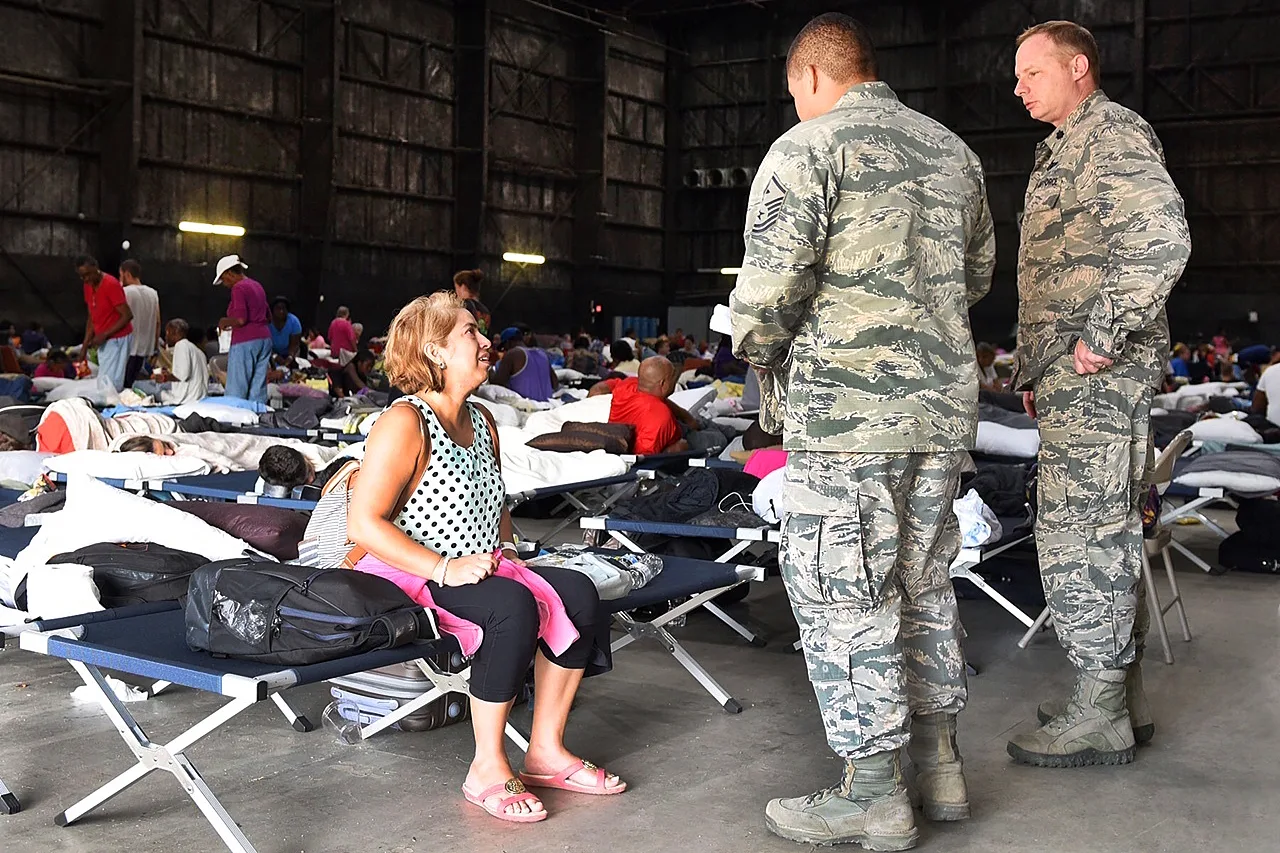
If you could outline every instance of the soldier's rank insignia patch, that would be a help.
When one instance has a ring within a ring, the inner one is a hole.
[[[754,221],[751,230],[753,235],[760,235],[768,231],[777,220],[781,213],[787,192],[778,176],[774,173],[762,192]]]

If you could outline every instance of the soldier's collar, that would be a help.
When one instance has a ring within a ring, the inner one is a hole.
[[[874,99],[881,99],[898,100],[895,92],[883,81],[872,81],[865,83],[857,84],[851,87],[837,102],[835,106],[836,109],[848,107],[859,101]]]
[[[1110,100],[1101,89],[1097,89],[1083,100],[1060,127],[1056,129],[1044,140],[1044,144],[1055,153],[1063,145],[1066,138],[1096,109],[1098,105]]]

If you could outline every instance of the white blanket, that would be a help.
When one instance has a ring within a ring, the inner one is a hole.
[[[536,436],[526,430],[499,426],[498,431],[504,484],[508,494],[556,485],[588,481],[623,474],[628,470],[628,465],[621,457],[601,451],[568,453],[538,450],[526,446],[526,442]]]
[[[114,488],[90,477],[75,474],[68,481],[66,502],[62,511],[48,514],[31,543],[18,554],[14,562],[25,567],[44,565],[55,555],[99,543],[150,542],[201,555],[211,561],[237,558],[252,550],[246,543],[210,525],[193,515],[146,498]]]
[[[979,421],[975,450],[983,453],[1023,458],[1034,458],[1038,454],[1040,439],[1038,429],[1017,429],[989,421]]]
[[[600,395],[546,411],[536,412],[530,415],[524,425],[524,430],[528,433],[530,438],[545,434],[559,432],[564,423],[572,422],[591,423],[608,423],[612,395]]]
[[[208,418],[230,425],[256,425],[260,419],[256,413],[246,409],[215,402],[209,398],[197,402],[179,406],[174,410],[174,414],[178,419],[183,419],[193,414]]]
[[[217,473],[258,469],[262,456],[271,446],[286,446],[296,450],[309,460],[316,471],[343,453],[342,448],[323,446],[295,439],[235,433],[179,433],[157,437],[174,447],[176,456],[200,461]],[[124,437],[113,440],[111,447],[118,447]],[[176,457],[157,457],[171,459]],[[106,476],[95,472],[97,476]]]

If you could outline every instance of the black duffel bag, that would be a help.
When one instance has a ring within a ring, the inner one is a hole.
[[[150,543],[100,543],[49,558],[49,564],[67,563],[92,566],[93,579],[99,590],[102,606],[109,608],[141,603],[177,600],[186,594],[191,576],[196,569],[208,563],[208,559],[200,555]]]
[[[306,665],[438,637],[434,615],[411,599],[391,581],[366,573],[343,569],[325,569],[244,558],[214,562],[201,567],[191,577],[186,610],[186,641],[192,649],[209,651],[214,655],[282,665]]]

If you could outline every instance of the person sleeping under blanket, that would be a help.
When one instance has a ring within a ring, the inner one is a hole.
[[[179,433],[171,435],[147,435],[121,436],[112,441],[110,449],[119,452],[141,451],[165,455],[180,455],[198,458],[220,474],[238,471],[259,470],[264,455],[273,447],[284,447],[293,449],[305,458],[313,471],[324,468],[345,452],[342,448],[321,446],[293,439],[230,433]]]

